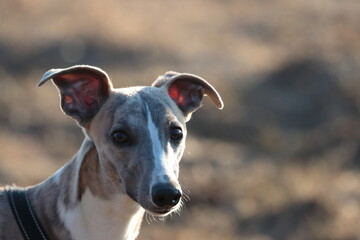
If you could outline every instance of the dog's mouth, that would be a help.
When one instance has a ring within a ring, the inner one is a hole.
[[[138,201],[134,195],[128,192],[128,196],[131,198],[145,209],[146,212],[151,215],[157,217],[164,217],[174,212],[178,211],[181,207],[181,199],[180,202],[178,204],[172,207],[168,207],[162,208],[156,206],[152,203],[142,204]]]
[[[153,216],[158,217],[164,217],[172,213],[172,212],[176,212],[180,207],[180,204],[178,204],[178,205],[171,208],[162,208],[164,209],[156,208],[150,208],[152,209],[146,208],[147,213],[148,213]]]
[[[176,205],[172,206],[167,206],[161,207],[157,206],[153,203],[152,202],[144,208],[148,214],[149,214],[156,217],[164,217],[174,212],[179,212],[181,209],[183,204],[181,199]]]
[[[151,215],[158,217],[162,217],[167,215],[172,211],[170,210],[160,210],[156,211],[152,210],[154,211],[147,210],[147,212]]]
[[[136,202],[150,215],[156,217],[164,217],[174,212],[179,212],[183,205],[183,196],[181,190],[177,191],[176,189],[175,191],[171,189],[173,191],[168,194],[163,190],[158,191],[158,195],[154,194],[145,194],[147,195],[135,194],[138,192],[130,191],[126,191],[128,196]],[[169,189],[164,189],[167,190]]]

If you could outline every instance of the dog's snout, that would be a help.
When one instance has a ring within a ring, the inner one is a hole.
[[[176,206],[179,202],[182,195],[181,191],[173,186],[169,184],[157,184],[159,185],[155,185],[152,189],[152,197],[153,203],[159,207],[166,208],[168,208]]]

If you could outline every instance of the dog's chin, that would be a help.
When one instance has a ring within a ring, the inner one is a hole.
[[[147,213],[155,217],[165,217],[171,213],[173,211],[166,211],[168,210],[160,211],[156,211],[146,210]]]
[[[178,211],[176,210],[180,207],[176,206],[175,207],[168,209],[146,209],[146,212],[151,215],[157,217],[165,217],[169,215],[173,212]]]

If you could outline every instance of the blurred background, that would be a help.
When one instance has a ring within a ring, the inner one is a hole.
[[[205,239],[237,240],[353,240],[360,239],[360,132],[359,128],[360,86],[360,5],[357,0],[240,0],[141,0],[131,1],[109,0],[67,0],[59,1],[37,0],[1,0],[0,8],[0,183],[24,186],[38,183],[50,175],[75,154],[83,139],[82,133],[73,120],[63,115],[60,110],[57,90],[50,83],[36,89],[37,83],[45,71],[51,68],[67,67],[76,64],[91,64],[106,70],[117,88],[135,85],[149,85],[159,75],[168,70],[194,73],[206,79],[216,87],[223,97],[225,108],[220,112],[206,98],[203,108],[194,114],[188,126],[190,133],[181,167],[181,182],[189,189],[191,201],[187,203],[180,217],[175,215],[165,222],[144,221],[139,240],[186,240]]]

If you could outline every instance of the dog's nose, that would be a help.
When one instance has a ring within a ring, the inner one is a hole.
[[[156,184],[152,189],[152,199],[155,204],[159,207],[165,208],[164,207],[168,208],[173,207],[178,204],[182,195],[180,190],[169,184]]]

